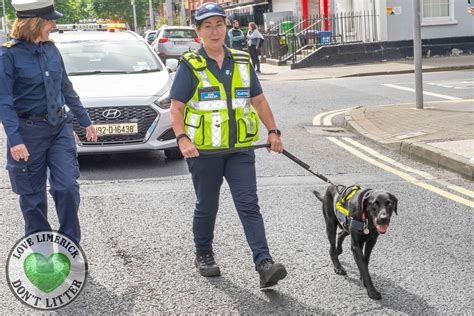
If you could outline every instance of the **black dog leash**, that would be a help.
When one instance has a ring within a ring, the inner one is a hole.
[[[271,144],[260,144],[258,145],[254,145],[246,147],[234,148],[225,149],[209,150],[199,150],[200,155],[204,155],[225,154],[243,152],[261,148],[269,148]],[[284,149],[282,153],[291,160],[317,177],[326,182],[334,185],[337,187],[341,186],[335,184],[326,177],[318,173],[311,170],[309,165],[305,163]]]

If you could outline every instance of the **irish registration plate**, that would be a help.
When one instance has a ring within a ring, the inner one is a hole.
[[[133,134],[138,133],[138,123],[122,123],[120,124],[110,124],[94,125],[99,136],[104,135],[112,135]]]

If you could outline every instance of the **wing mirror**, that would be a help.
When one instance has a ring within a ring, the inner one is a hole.
[[[178,64],[179,63],[177,59],[167,59],[166,62],[166,67],[170,73],[173,72],[175,72],[177,70]]]

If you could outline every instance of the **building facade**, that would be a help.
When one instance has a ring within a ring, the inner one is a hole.
[[[379,40],[386,41],[413,40],[413,0],[335,0],[334,7],[335,12],[349,12],[372,11],[377,15]],[[423,39],[462,37],[474,36],[474,18],[467,13],[468,0],[421,0],[421,30]]]

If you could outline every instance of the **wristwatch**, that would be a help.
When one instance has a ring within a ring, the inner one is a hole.
[[[179,140],[182,138],[187,138],[189,141],[190,139],[186,133],[182,133],[176,136],[176,143],[179,144]]]
[[[279,129],[275,128],[274,129],[270,129],[268,132],[268,136],[269,135],[272,133],[274,133],[278,135],[279,136],[281,136],[281,131]]]

